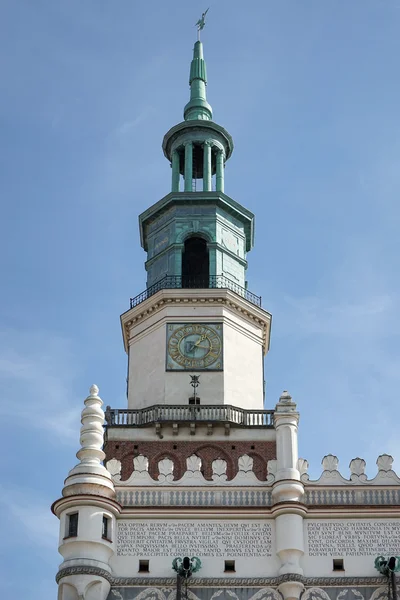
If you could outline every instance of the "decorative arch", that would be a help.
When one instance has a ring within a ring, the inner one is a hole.
[[[230,454],[219,446],[215,444],[209,444],[206,443],[194,448],[193,453],[197,454],[202,459],[202,471],[203,475],[206,480],[212,481],[212,461],[221,458],[227,462],[227,480],[233,479],[234,475],[234,462]],[[210,452],[211,449],[214,452]]]
[[[125,481],[133,474],[134,466],[133,459],[141,453],[136,450],[130,449],[125,452],[121,454],[121,474],[120,472],[121,477],[121,481]]]
[[[267,462],[264,456],[257,452],[258,451],[250,450],[246,453],[254,460],[253,467],[253,471],[258,479],[261,481],[265,481],[267,478]]]
[[[150,460],[149,467],[149,474],[154,480],[158,479],[159,472],[158,467],[158,462],[165,458],[170,459],[174,463],[174,467],[173,474],[174,481],[179,480],[183,475],[186,470],[186,457],[184,457],[182,461],[178,454],[173,452],[169,450],[165,450],[159,452],[153,456]]]
[[[184,244],[186,240],[192,237],[199,237],[204,239],[207,243],[211,243],[214,241],[212,236],[208,230],[204,230],[200,227],[198,231],[190,230],[187,229],[181,232],[177,237],[177,243]]]

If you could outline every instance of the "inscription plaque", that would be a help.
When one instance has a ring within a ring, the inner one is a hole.
[[[347,520],[343,521],[307,521],[308,554],[313,557],[320,556],[336,557],[355,556],[376,556],[381,554],[387,556],[400,554],[400,521],[390,520]]]
[[[190,555],[195,555],[201,557],[270,557],[272,544],[272,528],[270,523],[260,522],[233,522],[223,523],[190,521],[174,522],[141,522],[124,520],[118,523],[117,536],[117,555],[122,556],[171,557]]]

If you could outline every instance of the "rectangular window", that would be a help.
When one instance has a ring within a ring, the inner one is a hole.
[[[111,529],[110,520],[107,516],[103,515],[102,526],[102,538],[104,539],[111,540]]]
[[[333,559],[333,571],[343,571],[344,569],[344,560],[342,559]]]
[[[235,561],[233,560],[225,560],[225,567],[224,571],[227,572],[235,572]]]
[[[74,513],[72,513],[68,515],[67,516],[67,520],[66,537],[77,537],[78,533],[78,512]]]
[[[139,572],[149,572],[149,560],[139,560]]]

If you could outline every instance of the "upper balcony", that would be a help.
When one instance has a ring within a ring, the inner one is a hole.
[[[155,405],[142,409],[113,409],[108,405],[105,412],[106,427],[145,427],[150,425],[178,423],[176,424],[193,423],[219,424],[245,428],[273,428],[273,410],[248,410],[230,405],[194,405]]]
[[[258,296],[237,284],[235,282],[223,275],[218,275],[210,276],[206,279],[196,278],[192,280],[178,276],[174,276],[166,275],[153,285],[149,287],[138,295],[130,299],[130,308],[133,308],[149,298],[161,290],[166,289],[229,289],[256,306],[261,307],[261,296]]]

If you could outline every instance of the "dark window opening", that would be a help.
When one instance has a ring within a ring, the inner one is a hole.
[[[204,163],[203,164],[204,153],[203,146],[198,144],[193,144],[193,178],[195,181],[195,187],[196,185],[196,180],[203,179],[203,175]]]
[[[67,537],[77,537],[78,533],[78,512],[74,513],[72,513],[67,516]]]
[[[200,398],[198,397],[190,397],[189,400],[189,405],[200,405]]]
[[[191,237],[186,240],[182,257],[182,288],[209,288],[209,256],[207,247],[207,243],[204,239],[197,237]]]
[[[149,572],[149,560],[139,560],[139,572]]]
[[[235,572],[235,561],[233,560],[225,560],[225,567],[224,571],[227,572]]]
[[[333,571],[343,571],[344,569],[344,560],[342,559],[333,559]]]
[[[107,516],[103,515],[102,526],[102,538],[104,539],[111,540],[111,533],[110,520]]]

